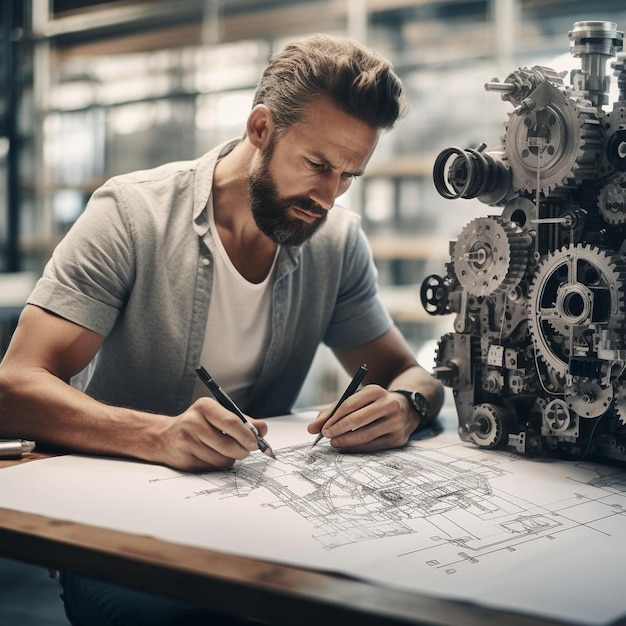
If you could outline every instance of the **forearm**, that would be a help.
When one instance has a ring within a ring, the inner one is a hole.
[[[106,405],[73,388],[59,378],[40,368],[25,368],[16,373],[10,373],[7,368],[0,368],[0,437],[18,437],[36,440],[38,446],[52,446],[75,452],[124,456],[147,460],[158,461],[160,443],[158,433],[170,418],[129,409]]]

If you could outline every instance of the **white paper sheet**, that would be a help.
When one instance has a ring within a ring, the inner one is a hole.
[[[348,574],[405,589],[586,624],[603,624],[626,613],[622,576],[626,555],[626,472],[612,467],[583,463],[526,459],[506,453],[485,451],[459,441],[454,431],[416,442],[404,449],[367,455],[340,455],[324,441],[311,450],[312,437],[305,430],[311,414],[270,420],[267,438],[278,455],[276,462],[257,452],[224,473],[187,474],[148,464],[72,455],[24,464],[0,471],[0,505],[6,507],[222,551]]]

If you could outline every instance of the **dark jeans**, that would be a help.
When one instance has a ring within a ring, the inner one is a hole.
[[[115,585],[82,575],[63,573],[60,578],[66,615],[73,626],[241,626],[261,623],[242,620],[214,613],[207,609],[164,597]]]

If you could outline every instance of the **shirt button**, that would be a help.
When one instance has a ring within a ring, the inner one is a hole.
[[[203,258],[202,261],[201,261],[204,266],[206,266],[210,265],[210,259],[208,258]]]

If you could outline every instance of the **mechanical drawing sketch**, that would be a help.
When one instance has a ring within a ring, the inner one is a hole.
[[[163,539],[290,564],[333,571],[405,589],[586,624],[606,624],[626,612],[620,583],[626,552],[623,537],[626,526],[626,470],[582,462],[528,459],[506,451],[486,451],[459,440],[455,430],[414,442],[404,449],[365,455],[340,454],[324,442],[314,448],[304,426],[309,418],[293,416],[271,420],[269,436],[278,458],[274,461],[257,452],[222,473],[187,474],[143,463],[69,455],[21,465],[0,471],[0,504],[7,507],[153,536]]]

